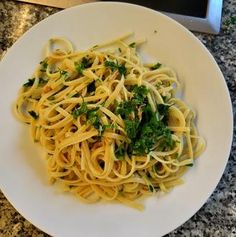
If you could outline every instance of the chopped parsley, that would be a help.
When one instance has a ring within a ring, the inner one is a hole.
[[[187,164],[186,166],[191,167],[193,167],[193,163],[189,163],[191,164]]]
[[[31,79],[27,79],[29,80],[23,84],[23,87],[28,88],[26,87],[30,87],[34,84],[35,78],[29,78]],[[39,78],[39,86],[42,86],[46,84],[48,82],[42,78]]]
[[[148,93],[148,89],[144,86],[135,86],[132,91],[134,95],[132,99],[128,101],[125,101],[119,104],[119,105],[117,108],[117,113],[121,115],[124,119],[129,117],[129,115],[133,112],[135,112],[137,115],[137,106],[140,106],[146,103],[147,102],[147,98],[146,97]]]
[[[133,100],[137,105],[140,105],[144,103],[146,99],[146,97],[148,93],[148,91],[147,87],[143,86],[135,86],[133,90],[134,95]]]
[[[151,67],[151,70],[155,70],[160,68],[162,65],[163,64],[157,63]]]
[[[147,99],[148,89],[144,86],[135,86],[132,91],[133,93],[133,97],[131,100],[122,102],[119,104],[116,112],[121,115],[124,120],[125,126],[125,130],[127,135],[131,141],[128,148],[128,153],[135,155],[141,155],[149,153],[153,149],[155,145],[158,145],[158,148],[162,151],[168,150],[173,147],[175,143],[172,137],[171,132],[167,126],[168,113],[169,105],[158,105],[157,109],[160,116],[156,116],[159,114],[153,112],[149,104]]]
[[[81,74],[82,74],[84,69],[84,65],[80,63],[75,62],[75,67],[77,72]]]
[[[173,139],[172,138],[170,130],[165,126],[163,122],[158,120],[155,113],[153,113],[151,119],[145,120],[147,119],[142,119],[137,130],[137,136],[136,138],[131,145],[133,150],[134,155],[135,154],[146,154],[150,152],[157,143],[159,145],[158,146],[161,151],[168,150],[168,149],[173,147],[174,143]]]
[[[75,62],[75,66],[76,70],[79,74],[83,74],[83,70],[87,68],[91,67],[92,64],[91,63],[89,59],[85,57],[84,56],[81,60],[81,62],[77,63],[79,62]]]
[[[118,146],[115,150],[115,155],[118,160],[120,160],[124,159],[126,150],[123,143],[122,144]]]
[[[101,125],[99,116],[97,112],[99,109],[100,108],[97,108],[89,110],[87,112],[87,118],[88,120],[94,127],[95,128],[99,130],[104,130],[100,127],[103,125]]]
[[[35,78],[31,78],[33,79],[27,79],[29,80],[22,85],[25,87],[30,87],[34,84]]]
[[[136,47],[136,44],[137,43],[133,42],[129,44],[129,47],[134,48]]]
[[[87,104],[88,103],[83,102],[80,106],[80,107],[74,109],[72,112],[73,117],[76,119],[81,115],[87,112],[88,111]]]
[[[148,188],[150,192],[154,192],[155,190],[154,186],[152,185],[148,185]]]
[[[46,72],[46,70],[48,66],[48,64],[46,60],[44,60],[40,62],[41,67],[40,71],[42,72]]]
[[[103,125],[105,131],[106,128],[107,129],[117,129],[118,127],[119,126],[115,123],[111,123],[113,124]]]
[[[125,119],[125,130],[127,134],[130,139],[135,139],[137,134],[139,125],[139,121],[137,119],[133,120]]]
[[[100,135],[105,129],[105,128],[101,123],[99,114],[97,113],[99,109],[98,107],[93,109],[89,109],[87,106],[87,103],[83,102],[79,107],[74,109],[72,112],[73,117],[76,119],[81,115],[84,114],[86,114],[87,121],[94,126],[95,129],[99,130]]]
[[[163,115],[164,116],[168,115],[169,109],[171,105],[163,104],[158,104],[158,110],[159,114]]]
[[[172,106],[168,104],[158,104],[157,108],[159,115],[160,116],[162,120],[165,125],[169,122],[168,121],[169,108]]]
[[[65,78],[69,76],[69,73],[68,72],[64,70],[60,70],[60,77],[64,76]]]
[[[105,67],[109,68],[113,71],[118,70],[121,75],[125,75],[127,70],[125,66],[121,64],[116,63],[118,62],[110,61],[106,60],[104,64],[105,64]]]
[[[129,101],[125,101],[119,104],[117,108],[116,109],[116,113],[121,115],[122,118],[125,118],[129,116],[135,109],[135,105],[131,100]]]
[[[28,112],[31,116],[31,117],[35,119],[35,120],[38,119],[39,115],[37,115],[35,111],[28,111]]]

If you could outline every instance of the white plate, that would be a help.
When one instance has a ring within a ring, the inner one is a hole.
[[[0,68],[1,81],[0,100],[1,121],[0,126],[0,187],[8,199],[21,214],[39,228],[54,236],[100,236],[104,237],[127,236],[144,236],[155,237],[163,235],[169,232],[185,222],[203,205],[215,188],[224,170],[229,155],[232,138],[232,109],[229,94],[223,76],[213,58],[199,40],[183,27],[169,18],[157,12],[138,6],[121,3],[94,3],[65,10],[50,17],[36,25],[14,44],[1,63]],[[134,31],[137,38],[147,38],[147,43],[141,48],[142,56],[146,59],[157,59],[175,69],[184,88],[184,100],[196,110],[198,115],[197,124],[200,132],[205,138],[207,142],[206,150],[197,161],[195,166],[189,170],[184,177],[185,183],[164,196],[150,198],[145,201],[146,211],[141,212],[116,204],[85,205],[76,200],[72,196],[57,193],[54,187],[47,184],[45,164],[41,158],[41,153],[31,140],[27,128],[15,120],[11,111],[11,106],[22,83],[30,76],[42,55],[42,48],[49,38],[56,36],[67,37],[81,49],[121,35],[130,31]]]

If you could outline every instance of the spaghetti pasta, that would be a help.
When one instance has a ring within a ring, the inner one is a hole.
[[[179,85],[175,72],[170,68],[160,64],[143,65],[137,53],[138,43],[127,44],[128,34],[117,39],[91,48],[85,51],[74,51],[71,43],[65,39],[59,38],[51,39],[48,44],[46,58],[39,64],[32,77],[21,87],[15,106],[15,113],[18,119],[30,125],[33,139],[43,147],[46,152],[47,168],[51,182],[60,182],[69,191],[85,202],[92,203],[100,200],[117,201],[129,206],[139,209],[143,209],[143,205],[137,202],[137,198],[152,194],[160,190],[166,192],[173,187],[182,183],[181,177],[189,165],[193,164],[195,158],[203,151],[205,144],[204,140],[198,135],[194,123],[195,114],[183,101],[174,97]],[[59,49],[51,49],[56,45],[60,45]]]

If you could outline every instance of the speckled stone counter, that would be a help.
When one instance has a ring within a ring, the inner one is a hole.
[[[193,217],[180,227],[165,237],[184,236],[195,236],[204,237],[208,236],[215,237],[236,237],[236,135],[234,126],[234,138],[230,157],[223,176],[216,189],[207,202]],[[219,35],[211,35],[196,33],[195,34],[206,46],[214,56],[224,75],[230,92],[235,116],[236,106],[236,20],[231,17],[236,16],[236,0],[225,0],[223,10],[222,28]],[[8,48],[26,31],[35,24],[45,18],[57,12],[58,9],[16,2],[12,1],[0,0],[0,55]],[[29,236],[38,237],[44,237],[48,235],[39,230],[22,217],[12,206],[0,191],[0,237],[11,237],[16,236],[25,237]],[[236,125],[236,120],[234,115],[234,122]]]

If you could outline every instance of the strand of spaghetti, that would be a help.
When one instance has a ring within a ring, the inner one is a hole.
[[[151,84],[145,81],[142,81],[142,84],[146,86],[153,91],[154,95],[156,96],[157,100],[158,103],[162,103],[163,105],[164,102],[161,96],[158,91],[159,90],[155,90],[157,89]]]
[[[190,128],[188,127],[180,127],[168,126],[169,129],[174,132],[190,132]]]
[[[115,122],[123,128],[124,126],[124,122],[117,116],[109,110],[104,107],[101,107],[100,110],[105,114],[111,118],[113,122],[114,121]]]
[[[121,135],[114,133],[109,132],[105,132],[103,136],[105,137],[103,138],[110,138],[126,142],[128,141],[127,137],[123,135]]]
[[[89,49],[93,49],[93,50],[101,48],[106,47],[115,43],[119,41],[125,40],[126,39],[135,33],[131,32],[128,32],[130,33],[127,33],[115,39],[113,39],[104,43],[99,44],[94,46],[91,48]]]
[[[141,211],[145,208],[144,207],[143,205],[129,200],[120,195],[118,195],[117,197],[117,201],[118,200],[125,205],[130,206],[128,207],[132,207]]]
[[[57,43],[64,45],[66,50],[66,53],[70,53],[74,51],[72,45],[68,40],[61,38],[51,38],[46,46],[46,56],[49,56],[51,54],[50,49],[51,45]]]
[[[120,174],[120,173],[116,171],[116,169],[113,170],[114,174],[118,177],[122,179],[126,179],[130,177],[131,177],[131,176],[134,172],[136,167],[135,166],[135,160],[133,157],[131,165],[131,169],[130,169],[129,173],[125,174],[127,175]]]
[[[107,107],[113,102],[120,92],[123,86],[124,82],[124,76],[122,76],[120,81],[117,85],[115,89],[111,95],[109,95],[108,99],[106,101],[104,106]]]

